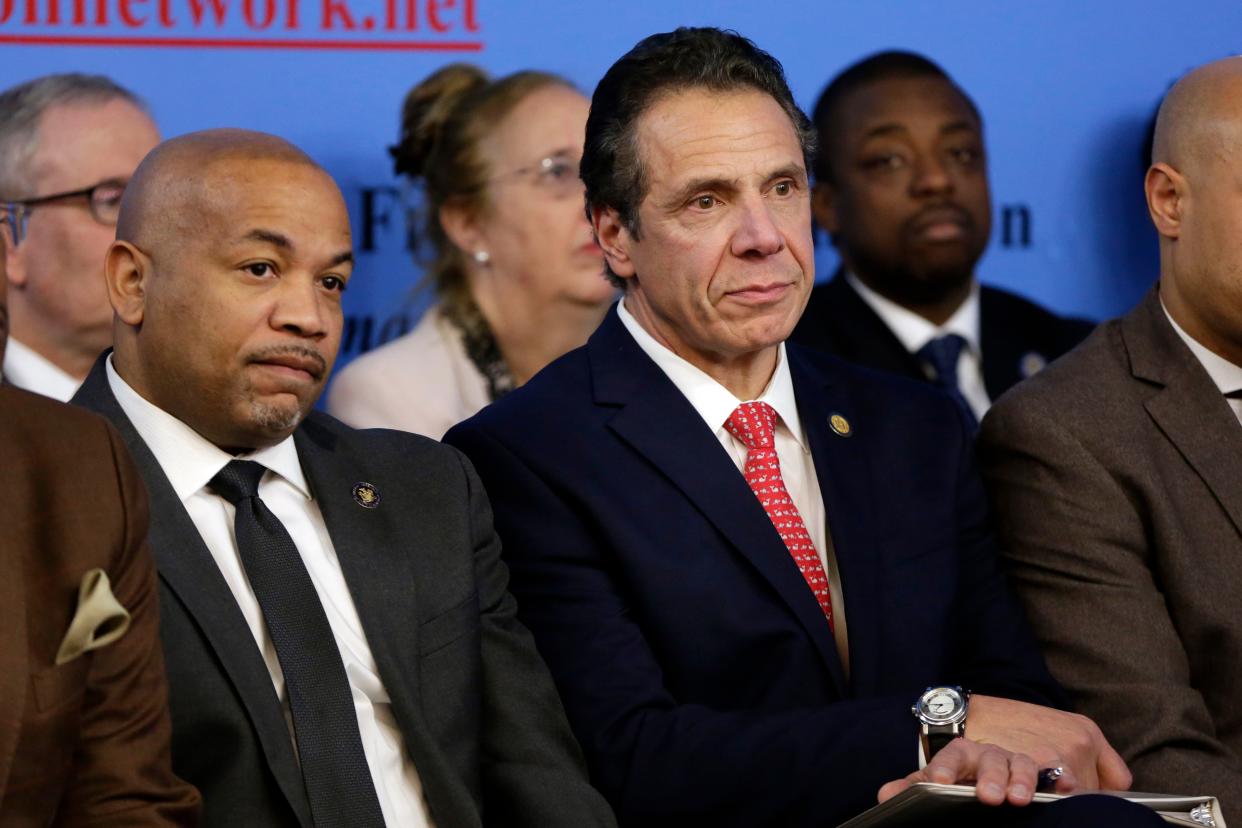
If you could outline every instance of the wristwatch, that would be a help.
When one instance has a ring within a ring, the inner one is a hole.
[[[912,707],[912,713],[920,723],[921,731],[920,740],[924,756],[928,761],[952,739],[964,735],[970,693],[959,686],[928,687]]]

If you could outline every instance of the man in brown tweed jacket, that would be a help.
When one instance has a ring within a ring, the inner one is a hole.
[[[163,662],[158,636],[156,574],[147,544],[148,514],[146,492],[118,434],[101,417],[13,387],[0,387],[0,826],[196,826],[200,806],[197,792],[172,774],[169,755],[170,730]],[[0,256],[0,359],[4,349],[6,322],[2,260]]]
[[[1229,818],[1242,818],[1242,424],[1242,89],[1242,59],[1230,58],[1192,71],[1170,91],[1160,110],[1145,197],[1160,237],[1161,281],[1131,313],[1102,326],[1077,349],[1001,399],[984,420],[979,451],[1013,574],[1053,673],[1129,762],[1134,789],[1218,795]]]

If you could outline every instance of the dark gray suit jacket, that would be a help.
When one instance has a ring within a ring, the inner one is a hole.
[[[1102,325],[1081,347],[1004,396],[983,420],[979,451],[1011,571],[1052,669],[1082,712],[1092,717],[1131,765],[1136,790],[1218,794],[1229,816],[1242,815],[1242,426],[1202,366],[1170,326],[1154,289],[1128,316]]]
[[[590,785],[555,689],[527,631],[517,622],[486,495],[468,462],[456,451],[416,435],[386,431],[357,431],[315,412],[294,433],[298,455],[324,519],[437,828],[520,826],[535,828],[615,825],[607,805]],[[309,806],[283,714],[262,656],[225,581],[157,461],[113,396],[104,371],[104,354],[73,401],[105,416],[119,429],[145,479],[151,496],[151,542],[160,575],[161,629],[170,688],[174,771],[203,791],[205,826],[312,826]],[[380,493],[379,506],[369,510],[356,503],[352,491],[359,482],[371,483]]]

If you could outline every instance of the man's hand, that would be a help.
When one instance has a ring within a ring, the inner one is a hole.
[[[878,794],[878,801],[883,802],[917,782],[931,782],[943,784],[975,782],[977,799],[988,805],[998,805],[1008,802],[1016,807],[1029,804],[1035,792],[1039,766],[1028,756],[958,737],[950,742],[933,757],[926,767],[901,779],[890,782],[881,787]],[[1072,789],[1072,771],[1066,769],[1062,782],[1069,780]]]
[[[971,694],[965,733],[971,741],[993,745],[1029,756],[1041,767],[1062,766],[1066,772],[1056,787],[1059,792],[1067,792],[1076,786],[1065,783],[1072,776],[1078,787],[1085,790],[1125,790],[1130,787],[1132,777],[1123,759],[1109,744],[1096,724],[1087,717],[1014,700]]]

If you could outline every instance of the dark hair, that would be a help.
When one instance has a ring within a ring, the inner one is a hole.
[[[399,143],[389,148],[396,174],[424,183],[421,209],[406,216],[416,252],[430,246],[426,275],[450,315],[472,305],[465,276],[464,255],[447,236],[439,220],[440,209],[449,203],[480,214],[486,208],[487,182],[493,174],[480,148],[482,141],[525,97],[542,88],[560,85],[572,88],[568,81],[546,72],[520,71],[492,81],[483,70],[471,64],[459,63],[445,66],[413,87],[407,94],[402,107]]]
[[[593,94],[580,173],[586,187],[586,207],[613,207],[634,237],[639,234],[638,209],[647,188],[636,136],[636,123],[639,117],[662,96],[695,87],[722,92],[753,88],[774,98],[790,118],[808,164],[813,156],[815,137],[809,121],[794,101],[779,61],[736,32],[710,28],[680,28],[675,31],[653,35],[641,41],[609,68]],[[621,282],[609,271],[613,283]]]
[[[942,79],[954,87],[965,101],[978,121],[982,123],[978,109],[970,98],[939,65],[924,56],[908,51],[890,50],[873,54],[853,64],[834,77],[823,90],[814,108],[812,118],[818,138],[818,152],[815,159],[814,172],[817,180],[832,181],[832,173],[829,157],[830,138],[839,130],[840,109],[845,99],[858,90],[881,80],[932,77]]]

